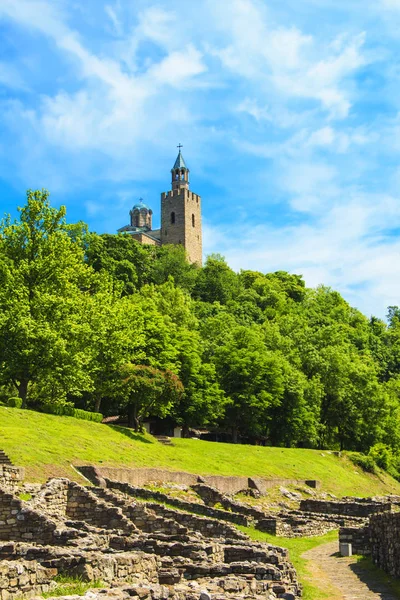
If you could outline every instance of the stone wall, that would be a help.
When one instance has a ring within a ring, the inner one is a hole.
[[[244,526],[249,526],[249,519],[242,515],[234,512],[229,512],[229,509],[225,510],[216,509],[199,503],[182,500],[178,498],[172,497],[160,492],[113,481],[106,479],[105,481],[109,489],[113,489],[121,491],[132,497],[150,501],[167,503],[179,509],[224,521]]]
[[[203,535],[210,538],[219,537],[227,539],[244,539],[247,537],[234,527],[214,519],[206,518],[168,508],[163,505],[152,503],[148,503],[147,506],[157,514],[174,521],[185,527],[199,532]]]
[[[366,556],[371,554],[371,549],[370,530],[368,525],[359,528],[355,527],[344,527],[340,528],[339,533],[339,543],[348,543],[352,545],[352,553]]]
[[[62,545],[69,539],[77,538],[77,532],[67,529],[59,530],[57,521],[37,510],[31,508],[25,503],[17,498],[12,494],[0,489],[0,540],[6,540],[23,541],[34,540],[41,544],[53,544]]]
[[[9,465],[4,465],[0,464],[0,486],[2,489],[11,491],[15,489],[18,485],[24,478],[24,469],[21,467],[17,467]]]
[[[189,486],[195,484],[199,479],[197,475],[179,471],[169,471],[161,469],[151,468],[142,468],[134,469],[128,468],[98,467],[84,466],[77,469],[94,484],[101,485],[102,481],[106,478],[110,480],[126,483],[140,487],[152,482],[166,482],[180,484]]]
[[[109,584],[117,584],[126,581],[133,583],[145,582],[149,583],[158,581],[157,569],[159,565],[156,557],[142,552],[125,552],[110,555],[104,554],[94,554],[85,556],[83,560],[69,572],[76,576],[80,577],[87,582],[99,580]],[[57,571],[62,573],[65,568],[62,563]]]
[[[201,480],[202,479],[205,484],[211,487],[215,488],[219,491],[225,494],[232,495],[249,489],[249,481],[248,477],[220,476],[209,475],[211,476],[202,476]]]
[[[368,499],[355,498],[353,499],[345,499],[342,501],[331,501],[310,499],[302,500],[300,503],[300,510],[309,512],[360,517],[367,517],[373,514],[392,510],[392,504],[390,503]]]
[[[109,529],[120,529],[127,533],[131,533],[134,529],[132,523],[124,516],[119,508],[108,505],[100,499],[95,496],[90,490],[73,482],[69,482],[68,486],[66,515],[71,519],[85,522],[100,528]]]
[[[262,494],[273,487],[279,485],[307,485],[314,488],[319,487],[319,482],[315,480],[266,479],[258,477],[236,477],[207,475],[201,476],[181,471],[171,471],[163,469],[149,468],[119,468],[100,466],[86,466],[77,467],[80,472],[90,481],[96,485],[105,486],[105,479],[127,483],[137,487],[142,487],[151,483],[160,482],[191,486],[199,483],[203,483],[218,490],[222,493],[232,495],[242,491],[256,491]]]
[[[257,491],[262,495],[266,495],[267,491],[274,487],[281,486],[287,486],[291,485],[296,486],[303,486],[305,485],[314,489],[318,489],[321,485],[320,481],[311,479],[309,480],[287,479],[276,478],[272,479],[267,479],[260,477],[250,477],[248,480],[248,487]]]
[[[31,500],[24,503],[13,495],[3,492],[1,505],[7,508],[3,525],[12,526],[7,541],[0,545],[0,565],[7,565],[7,571],[0,571],[0,600],[17,600],[14,588],[23,596],[44,593],[51,586],[50,579],[57,574],[68,574],[88,581],[101,580],[121,599],[115,588],[129,585],[128,596],[151,600],[160,600],[167,597],[171,600],[200,599],[200,592],[219,600],[255,600],[259,597],[294,599],[301,597],[301,590],[286,551],[276,547],[254,542],[228,523],[173,509],[161,504],[136,502],[124,494],[103,488],[85,488],[67,480],[53,479],[37,490]],[[33,540],[25,542],[18,524],[35,528]],[[23,575],[25,562],[30,562],[32,577],[19,579],[16,575]],[[143,527],[134,527],[131,522],[141,523]],[[72,530],[73,537],[64,536]],[[104,597],[105,592],[99,593],[99,598]]]
[[[30,594],[34,593],[40,595],[51,590],[55,585],[52,579],[57,574],[57,570],[52,568],[45,568],[34,561],[21,561],[0,562],[0,600],[13,600],[16,598],[21,598],[22,594]]]
[[[375,515],[370,518],[370,534],[372,559],[376,565],[387,572],[394,577],[400,578],[400,513],[385,513]]]

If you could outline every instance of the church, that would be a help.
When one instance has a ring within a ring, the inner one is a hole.
[[[118,229],[118,233],[126,233],[142,244],[160,245],[171,244],[182,244],[185,249],[189,262],[202,265],[202,234],[201,211],[201,197],[189,190],[189,172],[181,152],[182,145],[178,145],[179,152],[171,173],[172,177],[171,190],[161,193],[161,229],[152,229],[152,210],[140,199],[138,203],[134,205],[130,212],[130,224]]]

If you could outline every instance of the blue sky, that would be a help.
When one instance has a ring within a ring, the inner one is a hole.
[[[400,0],[86,0],[0,0],[0,177],[1,211],[15,215],[27,188],[49,188],[53,203],[67,205],[69,221],[84,220],[97,232],[112,232],[128,222],[129,208],[141,197],[154,209],[154,226],[159,220],[159,193],[170,188],[170,173],[180,141],[184,146],[183,154],[191,172],[191,189],[203,197],[204,253],[221,252],[234,269],[247,268],[266,272],[280,269],[303,274],[308,285],[326,284],[340,291],[348,301],[368,315],[385,316],[387,305],[400,304],[400,37]]]

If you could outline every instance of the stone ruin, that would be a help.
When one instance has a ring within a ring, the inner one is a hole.
[[[240,502],[212,487],[203,483],[193,483],[190,487],[198,496],[198,502],[191,502],[167,495],[161,492],[102,477],[100,478],[86,466],[85,473],[95,485],[101,485],[133,497],[149,502],[169,504],[179,509],[221,520],[238,525],[254,527],[259,530],[274,535],[287,538],[322,535],[339,527],[362,527],[367,520],[361,517],[343,514],[334,515],[316,510],[314,511],[307,506],[297,509],[282,509],[277,512],[272,512]]]
[[[94,486],[86,487],[65,479],[51,479],[45,485],[21,484],[24,470],[5,463],[0,466],[0,600],[11,600],[51,593],[56,586],[55,577],[68,574],[87,582],[101,582],[105,589],[90,591],[90,600],[111,597],[121,600],[137,597],[143,600],[272,600],[276,599],[295,600],[301,597],[301,588],[286,549],[252,541],[236,526],[248,526],[283,537],[319,535],[340,527],[340,541],[352,543],[354,553],[371,554],[375,563],[395,576],[400,577],[400,512],[400,497],[372,498],[345,498],[341,500],[301,499],[297,509],[283,508],[275,512],[241,502],[221,490],[235,490],[242,483],[236,478],[207,480],[190,475],[191,501],[124,481],[126,468],[116,481],[105,475],[115,475],[117,469],[102,471],[94,467],[79,468]],[[144,475],[128,474],[126,478],[135,484]],[[171,475],[180,481],[182,474],[176,473]],[[220,489],[209,484],[214,482]]]
[[[207,515],[203,516],[157,502],[142,502],[119,488],[86,487],[65,479],[51,479],[43,486],[27,485],[17,491],[14,485],[0,488],[0,599],[7,600],[49,594],[56,587],[55,576],[67,574],[78,577],[87,582],[101,581],[108,591],[94,590],[90,598],[112,596],[122,598],[135,597],[145,600],[231,600],[235,599],[272,600],[279,598],[291,600],[301,597],[301,589],[286,550],[269,544],[253,542],[230,522]],[[22,500],[17,494],[22,490],[31,494],[30,500]]]

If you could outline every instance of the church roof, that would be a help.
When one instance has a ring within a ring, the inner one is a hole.
[[[137,203],[133,206],[132,210],[139,209],[145,209],[150,210],[148,206],[145,204],[144,203],[142,198],[140,198],[138,203]]]
[[[175,169],[180,169],[182,168],[187,169],[187,167],[183,158],[181,151],[179,149],[179,152],[177,158],[173,167],[173,171]]]

